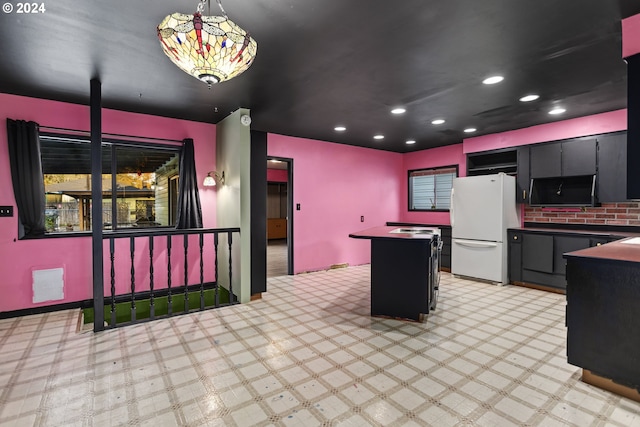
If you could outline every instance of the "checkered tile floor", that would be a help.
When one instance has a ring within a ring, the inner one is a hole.
[[[76,332],[77,310],[0,321],[0,425],[23,426],[166,426],[370,426],[640,426],[640,404],[580,382],[580,369],[565,363],[564,296],[513,286],[501,287],[442,275],[439,305],[423,324],[369,317],[369,265],[271,279],[261,301],[93,334]]]

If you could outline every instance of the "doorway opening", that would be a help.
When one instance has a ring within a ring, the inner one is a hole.
[[[293,274],[293,159],[267,156],[267,278]]]

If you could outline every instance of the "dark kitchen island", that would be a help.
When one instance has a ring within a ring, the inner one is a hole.
[[[583,368],[583,381],[609,390],[640,402],[640,336],[638,332],[640,328],[640,238],[636,237],[564,254],[567,261],[566,275],[567,279],[567,357],[570,364]]]
[[[435,309],[439,279],[438,267],[440,238],[438,228],[380,226],[350,234],[351,238],[371,240],[371,315],[419,321],[431,310]]]

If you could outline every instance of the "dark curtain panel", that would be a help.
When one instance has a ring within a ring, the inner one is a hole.
[[[202,213],[198,190],[198,186],[195,167],[193,140],[189,138],[184,140],[180,159],[179,182],[178,207],[176,229],[202,228]]]
[[[7,119],[8,147],[13,188],[20,220],[24,229],[24,237],[45,235],[45,194],[41,160],[38,123]]]

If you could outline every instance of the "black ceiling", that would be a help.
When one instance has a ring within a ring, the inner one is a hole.
[[[621,18],[640,13],[640,0],[544,0],[528,1],[498,0],[413,0],[391,1],[353,0],[229,0],[222,2],[229,17],[249,32],[259,44],[255,63],[241,76],[209,88],[180,70],[162,53],[155,28],[171,12],[194,13],[197,0],[110,0],[106,1],[59,0],[44,2],[46,12],[37,14],[0,13],[0,92],[88,104],[89,80],[96,75],[102,82],[103,107],[215,123],[239,107],[250,108],[253,121],[251,129],[401,152],[462,142],[464,127],[477,127],[477,136],[626,107],[626,68],[621,56]],[[506,80],[494,86],[482,85],[483,78],[500,73]],[[540,94],[540,100],[524,104],[517,99],[530,92]],[[552,117],[546,113],[556,104],[568,109],[564,115]],[[404,106],[408,111],[399,117],[389,114],[392,107]],[[430,120],[442,117],[447,122],[435,127]],[[332,129],[341,123],[348,131],[339,134]],[[375,133],[385,134],[384,141],[373,141]],[[416,145],[405,145],[406,139],[416,139]],[[214,1],[211,13],[219,14]]]

